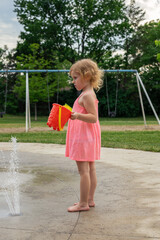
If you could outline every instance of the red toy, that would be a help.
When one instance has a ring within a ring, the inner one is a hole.
[[[47,124],[49,127],[53,127],[53,129],[59,131],[63,130],[64,125],[65,125],[71,116],[72,108],[66,104],[63,106],[55,103],[51,105],[54,107],[52,107],[48,120]]]

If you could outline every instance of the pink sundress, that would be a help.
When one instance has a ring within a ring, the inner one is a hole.
[[[65,156],[68,157],[73,160],[78,161],[88,161],[92,162],[96,160],[100,159],[101,139],[101,133],[99,121],[98,119],[96,123],[89,123],[79,120],[72,120],[70,119],[68,123],[68,129],[66,139],[66,149]],[[80,106],[78,102],[83,93],[75,100],[72,111],[75,112],[87,114],[87,112],[84,107]],[[98,101],[99,100],[95,99],[95,102],[97,113],[98,116]]]

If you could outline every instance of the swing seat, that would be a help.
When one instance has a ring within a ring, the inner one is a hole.
[[[71,116],[71,114],[72,108],[70,107],[66,104],[63,106],[59,104],[57,104],[55,103],[51,105],[54,107],[52,107],[48,120],[47,124],[49,127],[53,127],[53,129],[59,131],[63,130],[64,125],[65,125]]]
[[[109,117],[114,117],[112,118],[116,117],[116,113],[117,112],[113,111],[109,113]]]

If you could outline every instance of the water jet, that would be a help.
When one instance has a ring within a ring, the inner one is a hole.
[[[9,161],[7,161],[2,151],[1,150],[3,169],[3,178],[2,187],[5,198],[9,208],[10,214],[12,216],[19,216],[21,215],[20,208],[20,194],[19,187],[20,183],[19,176],[19,159],[17,155],[17,140],[15,137],[11,137],[12,149],[9,157]]]

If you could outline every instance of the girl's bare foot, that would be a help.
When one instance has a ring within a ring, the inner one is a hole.
[[[89,200],[88,204],[90,208],[91,207],[95,207],[95,202],[93,200]],[[74,206],[78,205],[80,203],[78,202],[73,204],[75,205]]]
[[[88,211],[90,209],[89,206],[84,207],[79,205],[79,203],[77,204],[72,206],[68,208],[68,212],[75,212],[84,211]]]

